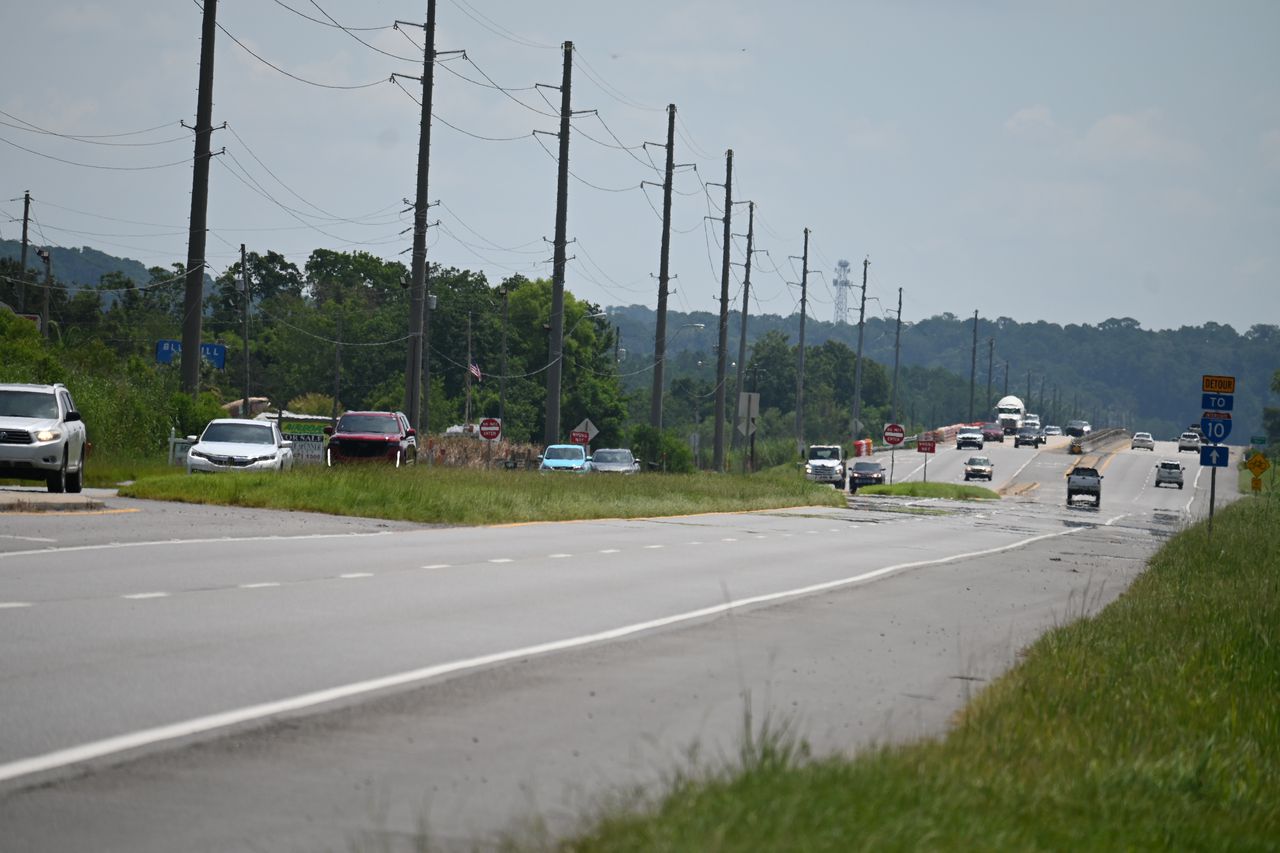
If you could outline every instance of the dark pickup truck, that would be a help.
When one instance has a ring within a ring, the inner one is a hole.
[[[1066,504],[1070,507],[1075,497],[1084,496],[1093,498],[1095,507],[1100,507],[1101,497],[1101,481],[1103,477],[1096,468],[1077,466],[1068,475]]]

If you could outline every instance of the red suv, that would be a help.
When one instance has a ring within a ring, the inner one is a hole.
[[[339,417],[336,427],[325,427],[324,431],[329,437],[326,449],[326,464],[331,467],[340,464],[356,462],[392,462],[396,467],[415,463],[417,454],[416,433],[402,412],[347,412]]]

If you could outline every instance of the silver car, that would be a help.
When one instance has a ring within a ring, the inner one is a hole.
[[[186,461],[186,469],[189,474],[237,471],[286,471],[293,467],[292,442],[283,439],[276,422],[245,419],[215,419],[209,423],[195,444],[189,449]]]
[[[1155,442],[1151,433],[1147,432],[1135,432],[1131,441],[1131,449],[1146,449],[1152,451],[1155,449]]]
[[[640,467],[631,450],[627,449],[599,449],[594,452],[590,459],[593,472],[608,473],[633,474],[639,471]]]

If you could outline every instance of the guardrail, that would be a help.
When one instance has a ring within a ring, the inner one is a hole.
[[[1130,434],[1127,429],[1121,428],[1109,428],[1092,432],[1082,437],[1071,437],[1068,451],[1072,454],[1081,454],[1096,447],[1101,444]]]

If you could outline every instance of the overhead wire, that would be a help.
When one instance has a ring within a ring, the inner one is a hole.
[[[354,30],[339,23],[331,16],[314,0],[310,0],[312,5],[337,28],[365,47],[375,52],[393,59],[410,62],[422,62],[422,57],[406,57],[391,53],[373,45],[356,35]]]
[[[540,49],[559,49],[562,45],[542,43],[519,35],[504,27],[486,16],[464,0],[449,0],[456,8],[483,28],[504,39],[523,46]]]
[[[0,136],[0,142],[33,155],[68,165],[84,168],[108,171],[141,171],[156,170],[186,164],[193,161],[194,157],[186,157],[180,160],[164,163],[136,166],[119,166],[85,163],[59,157],[20,145]]]

